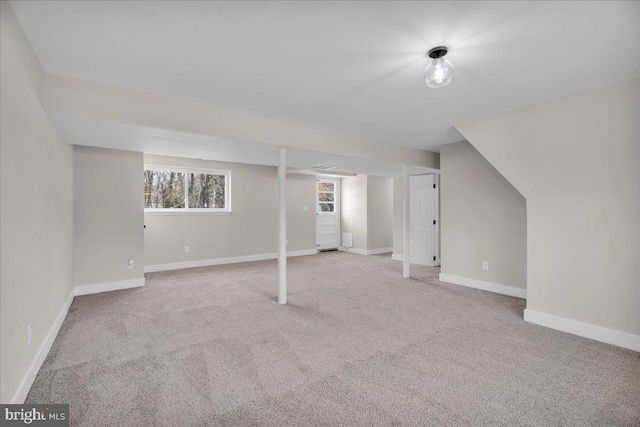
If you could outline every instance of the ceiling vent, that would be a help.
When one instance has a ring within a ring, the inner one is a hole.
[[[333,170],[337,168],[337,166],[333,166],[325,165],[319,164],[321,165],[317,165],[311,166],[307,169],[319,170],[322,171],[326,171]]]

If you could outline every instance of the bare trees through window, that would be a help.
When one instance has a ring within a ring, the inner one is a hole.
[[[150,170],[144,170],[144,180],[145,208],[157,208],[168,209],[185,208],[185,173]]]
[[[221,174],[172,171],[168,170],[144,169],[144,209],[228,209],[226,205],[228,186],[228,173]]]
[[[187,175],[189,202],[189,208],[225,208],[225,175],[201,174],[197,174],[191,173]]]
[[[330,182],[326,182],[318,181],[317,185],[318,205],[318,212],[335,212],[335,184]]]

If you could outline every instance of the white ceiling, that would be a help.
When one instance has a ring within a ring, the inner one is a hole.
[[[640,76],[640,2],[551,1],[547,2],[213,2],[13,1],[11,5],[28,36],[45,71],[203,103],[297,123],[307,124],[383,141],[437,151],[440,145],[463,139],[453,126],[459,123]],[[421,78],[428,61],[424,52],[437,45],[446,45],[456,69],[453,82],[443,89],[428,89]]]
[[[134,125],[64,114],[50,113],[50,117],[65,139],[69,144],[128,150],[161,155],[241,163],[276,166],[278,162],[277,148],[272,145],[157,128]],[[386,162],[342,156],[306,150],[289,148],[287,152],[287,167],[297,169],[307,169],[312,166],[320,164],[337,167],[329,173],[365,174],[378,176],[393,177],[402,175],[402,165]],[[436,169],[413,166],[409,169],[411,175],[441,172]]]

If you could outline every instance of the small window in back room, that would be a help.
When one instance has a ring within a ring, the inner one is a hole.
[[[227,213],[231,212],[230,207],[230,171],[199,170],[158,166],[145,166],[144,175],[144,203],[145,213]]]
[[[318,182],[318,212],[335,212],[335,184],[330,182]]]

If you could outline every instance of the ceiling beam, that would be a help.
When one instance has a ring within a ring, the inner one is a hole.
[[[333,131],[266,118],[205,105],[84,80],[46,74],[44,79],[43,102],[46,112],[66,114],[216,136],[238,140],[258,142],[274,145],[318,151],[339,155],[439,169],[439,153],[358,137]]]

